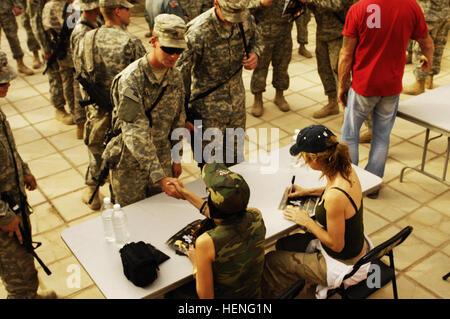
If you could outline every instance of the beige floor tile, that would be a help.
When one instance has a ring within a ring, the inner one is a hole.
[[[395,121],[392,133],[393,134],[404,139],[408,139],[417,135],[424,132],[425,130],[424,128],[418,125],[411,122],[405,120],[401,118],[397,117]]]
[[[447,256],[439,252],[426,259],[406,272],[407,276],[413,279],[438,295],[442,298],[450,299],[450,283],[448,280],[443,282],[442,277],[449,272],[450,258]]]
[[[77,167],[76,168],[76,169],[83,177],[83,181],[84,179],[84,175],[85,177],[88,166],[88,163],[84,164],[83,164]]]
[[[38,188],[32,191],[30,191],[26,190],[27,195],[28,203],[33,207],[47,201],[45,200],[47,200],[40,191],[39,188],[39,182],[38,184]]]
[[[317,102],[303,96],[302,96],[298,93],[292,93],[294,94],[290,94],[285,97],[286,100],[289,104],[292,111],[298,112],[298,114],[303,116],[302,111],[300,110],[302,110],[313,105],[317,103]]]
[[[63,298],[74,293],[79,290],[87,287],[93,284],[92,280],[74,257],[68,257],[49,266],[51,269],[53,274],[51,276],[47,276],[41,268],[38,272],[39,279],[42,287],[49,290],[53,290],[57,293],[59,297]]]
[[[317,71],[315,70],[310,72],[301,75],[301,76],[309,81],[318,85],[321,85],[322,83],[319,75]]]
[[[433,152],[437,154],[442,154],[446,152],[448,143],[447,142],[447,138],[441,136],[441,137],[434,140],[428,144],[428,147],[427,154],[429,157],[428,152],[429,151]],[[425,137],[425,132],[413,138],[409,139],[410,142],[415,144],[423,148],[424,147]],[[432,132],[430,134],[431,139],[432,138],[437,137],[439,134]]]
[[[248,110],[246,116],[246,128],[252,127],[259,124],[263,123],[263,121],[259,118],[257,118],[252,115],[251,116],[250,110]]]
[[[432,294],[427,290],[423,288],[415,282],[405,276],[400,275],[396,278],[398,298],[401,299],[434,299],[437,297]],[[371,295],[368,299],[393,299],[392,283],[391,282],[386,285]]]
[[[9,116],[7,119],[13,132],[18,129],[28,126],[29,124],[22,115],[18,114],[17,114],[13,116]]]
[[[420,147],[406,141],[393,146],[389,150],[389,157],[390,157],[408,166],[412,166],[414,167],[420,164],[421,161],[423,148]]]
[[[1,282],[0,283],[0,299],[6,299],[7,297],[7,292],[5,288]]]
[[[24,144],[17,146],[19,152],[23,160],[26,162],[52,154],[56,153],[57,151],[53,146],[44,139],[40,139],[30,143]]]
[[[78,172],[73,169],[71,169],[54,175],[40,179],[39,181],[40,187],[43,193],[50,199],[52,199],[58,196],[69,193],[75,190],[80,189],[84,186],[84,180],[82,176]]]
[[[71,131],[66,132],[56,135],[52,136],[48,138],[51,143],[59,150],[63,151],[73,147],[78,146],[84,145],[83,140],[78,140],[76,137],[75,132]]]
[[[295,92],[298,91],[302,91],[308,88],[314,87],[318,85],[317,84],[313,82],[311,82],[305,79],[301,76],[293,76],[295,77],[290,77],[290,84],[289,88],[290,90]]]
[[[368,208],[373,212],[386,219],[392,221],[394,221],[412,212],[419,207],[420,204],[416,201],[407,197],[388,186],[381,188],[378,199],[371,199],[367,197],[364,198],[364,205]]]
[[[410,197],[422,203],[425,203],[437,196],[448,190],[449,187],[422,174],[417,173],[411,170],[410,169],[411,173],[404,175],[403,182],[400,182],[399,178],[392,180],[389,184],[389,186]],[[404,172],[409,172],[407,170]]]
[[[70,296],[70,299],[105,299],[104,295],[101,292],[95,285],[93,285],[89,287],[78,292],[73,295]]]
[[[271,122],[269,123],[275,127],[283,128],[281,129],[289,134],[286,134],[291,136],[295,134],[295,130],[297,129],[301,129],[312,124],[310,120],[299,115],[294,113],[293,113],[288,116],[286,116],[270,121]],[[283,138],[287,135],[284,135],[280,133],[280,138]]]
[[[17,110],[9,103],[8,102],[6,103],[1,105],[1,109],[2,111],[6,116],[8,118],[18,114]]]
[[[399,179],[400,174],[401,170],[405,165],[404,164],[399,162],[392,158],[392,157],[388,156],[388,158],[386,162],[384,175],[382,180],[386,183],[393,180]],[[407,177],[405,177],[406,181]]]
[[[46,265],[49,265],[57,261],[71,256],[71,252],[63,241],[61,237],[61,232],[68,227],[64,225],[63,226],[56,228],[53,230],[43,233],[39,235],[33,236],[33,240],[43,243],[36,251],[39,257],[43,260]],[[52,271],[54,267],[49,266],[50,270]]]
[[[23,114],[23,115],[29,122],[33,124],[49,120],[53,118],[54,118],[54,107],[52,106],[48,106],[41,108],[37,109],[24,113]]]
[[[50,200],[53,204],[65,221],[71,221],[75,219],[83,217],[92,213],[92,210],[85,204],[81,201],[82,190],[81,190]]]
[[[446,245],[442,250],[442,252],[448,255],[449,257],[450,255],[450,243]]]
[[[442,178],[443,176],[444,169],[445,165],[445,159],[444,155],[439,155],[434,158],[429,158],[426,163],[425,166],[425,171],[439,178]],[[447,167],[447,169],[446,179],[448,183],[450,180],[450,171]],[[448,167],[450,166],[447,162]]]
[[[255,126],[247,130],[247,135],[254,144],[257,140],[258,145],[264,148],[272,142],[272,141],[281,139],[289,135],[284,129],[279,129],[280,126],[274,125],[270,122],[265,122]],[[278,120],[274,120],[275,123]],[[275,134],[272,136],[272,132]],[[275,135],[278,134],[278,137]]]
[[[283,112],[272,102],[265,102],[263,106],[264,107],[264,111],[263,115],[258,119],[260,119],[267,122],[271,121],[271,120],[286,116],[290,116],[288,115],[292,113],[290,112]]]
[[[89,159],[88,158],[87,147],[83,144],[84,145],[77,146],[66,150],[62,152],[68,159],[73,165],[78,166],[88,163]]]
[[[28,86],[28,83],[24,81],[21,77],[18,77],[9,83],[12,85],[10,86],[9,90],[14,90]]]
[[[450,204],[450,190],[449,190],[445,193],[444,193],[438,197],[434,200],[431,201],[426,205],[442,213],[446,214],[447,217],[450,217],[450,208],[449,210]]]
[[[447,242],[450,238],[450,218],[426,206],[419,209],[415,212],[399,221],[396,224],[403,228],[409,225],[414,226],[414,235],[431,245],[437,247]]]
[[[24,77],[23,79],[30,84],[33,85],[40,84],[38,83],[48,82],[48,78],[45,74],[44,77],[40,71],[39,73],[35,73],[34,75]]]
[[[57,153],[47,156],[34,160],[28,162],[28,164],[35,177],[38,179],[49,176],[54,174],[71,168],[71,166],[60,154]]]
[[[42,138],[41,134],[31,126],[27,126],[20,129],[15,130],[14,133],[14,138],[17,146],[18,145],[25,144]]]
[[[42,233],[61,226],[65,223],[60,217],[58,213],[53,206],[46,202],[46,203],[33,207],[33,214],[30,215],[30,219],[32,228],[33,235]]]
[[[375,232],[389,224],[389,222],[383,218],[380,217],[372,212],[368,209],[364,209],[364,232],[370,237],[371,234]]]
[[[64,124],[54,119],[53,119],[46,121],[35,124],[34,127],[45,137],[53,136],[56,135],[69,131],[73,131],[74,136],[75,134],[75,126],[67,125]]]
[[[43,93],[49,92],[49,83],[47,82],[44,82],[34,85],[34,87],[38,92]]]
[[[9,90],[8,92],[7,99],[10,101],[14,102],[28,98],[39,95],[41,93],[32,87],[27,86],[19,89],[13,90]]]
[[[343,115],[341,111],[338,115],[330,116],[323,119],[325,121],[321,122],[321,123],[328,128],[340,139],[341,135],[342,128],[343,122]]]
[[[325,102],[329,101],[328,100],[327,96],[324,94],[324,90],[322,86],[320,85],[314,87],[301,91],[301,93],[302,95],[307,97],[320,103]]]

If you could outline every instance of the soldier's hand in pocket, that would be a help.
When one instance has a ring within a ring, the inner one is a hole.
[[[21,245],[22,243],[23,245],[23,241],[21,233],[19,226],[20,224],[20,220],[18,216],[15,216],[15,217],[11,223],[7,225],[3,226],[0,226],[0,230],[1,230],[7,233],[9,237],[13,237],[15,233]]]

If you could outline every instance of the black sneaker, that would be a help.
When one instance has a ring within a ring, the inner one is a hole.
[[[377,189],[377,190],[367,195],[367,197],[371,198],[372,199],[376,199],[378,198],[380,189]]]

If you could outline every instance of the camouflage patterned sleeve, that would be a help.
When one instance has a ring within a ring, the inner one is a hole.
[[[14,212],[12,212],[7,203],[2,200],[0,200],[0,226],[5,226],[11,223],[13,220],[15,216]]]
[[[30,22],[33,33],[38,40],[45,54],[51,52],[51,46],[49,41],[44,30],[42,22],[42,18],[43,0],[27,0],[27,11],[30,17]]]
[[[134,51],[134,57],[133,61],[134,61],[142,57],[147,53],[145,48],[140,39],[136,37],[133,37],[130,45],[133,49],[134,47],[133,53]]]
[[[177,115],[174,120],[172,127],[172,130],[179,128],[184,128],[185,126],[186,119],[186,115],[184,107],[184,101],[180,101],[181,106]],[[181,75],[179,73],[179,81],[180,85],[177,89],[179,92],[181,97],[185,97],[184,87],[183,87]],[[178,143],[180,141],[176,140],[171,140],[171,143],[172,147]],[[182,154],[182,150],[180,154],[181,156]]]
[[[345,6],[354,1],[355,0],[309,0],[307,1],[316,6],[328,9],[333,11],[337,11],[342,10]]]
[[[125,145],[139,164],[141,169],[150,172],[150,178],[154,184],[166,176],[158,158],[157,153],[152,137],[148,119],[145,114],[144,107],[137,96],[136,92],[132,91],[127,82],[133,83],[132,79],[125,80],[121,78],[118,84],[118,88],[119,92],[117,109],[118,117],[122,122],[121,126],[122,134],[122,138]]]
[[[247,8],[249,9],[253,9],[258,8],[262,6],[261,4],[261,0],[250,0],[248,5]]]
[[[260,58],[263,51],[264,45],[260,27],[256,24],[255,20],[252,14],[248,14],[249,20],[248,19],[249,25],[249,27],[252,32],[252,35],[248,41],[249,41],[249,51],[256,53]]]

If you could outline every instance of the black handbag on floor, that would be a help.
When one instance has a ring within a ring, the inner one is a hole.
[[[151,245],[141,241],[136,243],[135,242],[127,244],[120,249],[120,253],[125,276],[135,285],[139,287],[145,287],[152,283],[157,277],[159,268],[158,265],[171,257],[169,257]]]

